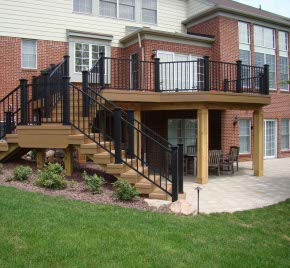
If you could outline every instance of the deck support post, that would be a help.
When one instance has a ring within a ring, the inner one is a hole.
[[[20,125],[27,125],[28,120],[27,111],[28,106],[27,105],[28,100],[27,89],[27,84],[28,80],[26,79],[20,79],[20,88],[21,110],[21,120]]]
[[[118,107],[114,109],[114,137],[115,155],[115,164],[122,164],[121,151],[121,136],[122,126],[121,115],[122,111],[120,107]]]
[[[73,148],[69,147],[68,146],[65,150],[64,163],[66,174],[66,176],[72,176],[73,172]]]
[[[36,150],[37,154],[37,169],[43,169],[43,168],[45,164],[45,160],[46,156],[45,149],[38,149]]]
[[[183,185],[184,177],[183,179],[184,173],[184,145],[182,144],[178,144],[178,174],[179,188],[179,194],[183,194],[184,192]]]
[[[264,176],[264,114],[263,110],[255,110],[254,113],[254,140],[253,147],[254,145],[253,151],[254,149],[253,155],[253,159],[254,175],[257,176]]]
[[[88,84],[89,72],[87,71],[83,71],[82,74],[82,81],[83,97],[82,95],[83,101],[83,117],[88,117],[89,115],[89,100],[87,94],[88,96]]]
[[[129,158],[133,159],[134,157],[134,132],[135,132],[133,127],[129,125],[128,130],[129,146],[127,154],[128,154]],[[130,124],[134,126],[134,111],[130,109],[127,112],[128,117],[128,121]]]
[[[209,122],[209,116],[208,109],[199,109],[198,112],[198,163],[197,182],[200,184],[207,184],[208,182],[208,142],[209,134],[208,136],[209,126],[208,128]]]

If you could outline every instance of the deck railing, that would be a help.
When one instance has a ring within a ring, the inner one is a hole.
[[[100,58],[90,71],[91,76],[89,80],[90,87],[96,89],[134,90],[143,91],[168,92],[191,92],[202,91],[244,93],[269,95],[269,65],[262,66],[264,67],[245,65],[240,61],[232,63],[213,61],[206,57],[191,61],[161,62],[159,58],[152,61],[143,61],[139,59],[111,58],[107,57],[102,53],[100,53]]]

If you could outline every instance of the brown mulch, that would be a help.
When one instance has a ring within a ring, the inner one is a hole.
[[[70,199],[79,200],[96,204],[102,204],[115,205],[127,208],[134,208],[140,210],[147,210],[165,213],[170,213],[170,209],[165,206],[158,209],[150,207],[146,204],[143,197],[139,197],[131,201],[121,201],[114,197],[114,191],[111,183],[115,181],[114,177],[104,173],[99,166],[87,164],[75,166],[75,171],[72,177],[68,177],[68,187],[63,190],[52,190],[43,188],[33,185],[33,181],[36,177],[37,173],[36,163],[22,159],[17,161],[4,164],[3,172],[0,175],[0,185],[13,187],[30,192],[36,192],[51,196],[61,196]],[[101,194],[94,194],[88,191],[86,188],[82,178],[82,174],[85,169],[89,175],[95,173],[104,177],[106,183],[103,185]],[[33,174],[29,180],[24,182],[14,181],[7,181],[7,178],[12,178],[12,170],[19,165],[30,166],[33,170]]]

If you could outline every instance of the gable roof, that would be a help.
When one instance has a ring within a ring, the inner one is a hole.
[[[259,16],[263,16],[279,20],[287,22],[285,23],[290,23],[290,18],[285,17],[277,14],[266,11],[262,9],[257,8],[244,4],[235,1],[229,0],[208,0],[208,1],[217,6],[223,7],[227,7],[229,8],[238,10],[254,14]]]
[[[288,28],[290,27],[290,18],[289,18],[273,13],[257,8],[231,0],[198,0],[208,5],[208,9],[207,9],[188,18],[182,22],[185,26],[186,25],[204,18],[209,15],[219,12],[223,12],[226,13],[239,15],[257,20],[268,21],[268,22],[284,26]]]

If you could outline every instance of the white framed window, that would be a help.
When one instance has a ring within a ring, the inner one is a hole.
[[[80,13],[91,14],[92,12],[92,0],[73,0],[73,11],[76,12]]]
[[[289,86],[287,82],[289,79],[289,62],[288,57],[283,57],[281,56],[279,57],[280,61],[280,89],[283,90],[289,90]]]
[[[279,50],[282,51],[288,51],[288,34],[287,32],[279,31]]]
[[[245,44],[250,44],[250,25],[247,23],[243,22],[239,22],[238,24],[239,32],[239,42]]]
[[[281,150],[290,150],[290,119],[282,119],[281,124]]]
[[[89,70],[92,68],[99,58],[99,54],[102,52],[105,52],[105,46],[101,45],[92,44],[86,43],[75,43],[74,46],[74,72],[76,73],[80,73],[84,70]]]
[[[142,0],[142,21],[146,23],[155,24],[157,24],[157,0]]]
[[[161,65],[160,70],[160,86],[161,90],[168,91],[176,90],[180,91],[197,90],[203,86],[204,79],[203,64],[199,61],[203,58],[187,54],[182,54],[166,51],[157,51],[157,56],[160,60]],[[170,63],[174,61],[176,63]]]
[[[255,46],[257,46],[271,49],[275,49],[275,30],[273,29],[255,25],[254,28],[254,40]]]
[[[23,39],[22,42],[22,52],[21,58],[22,64],[22,68],[29,69],[37,69],[37,41],[35,40]]]
[[[239,140],[240,150],[240,154],[247,154],[251,153],[251,119],[240,119],[239,122]]]
[[[269,85],[271,89],[276,89],[276,56],[274,55],[256,52],[254,53],[255,59],[255,65],[258,66],[262,67],[266,64],[270,65],[269,66]]]
[[[136,11],[135,10],[136,4],[136,0],[100,0],[100,15],[103,16],[111,17],[116,18],[130,20],[135,20],[135,15]]]
[[[168,119],[168,140],[172,145],[183,144],[184,146],[184,150],[185,154],[188,150],[188,146],[193,147],[197,153],[197,119]]]

